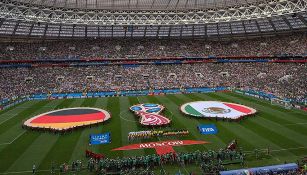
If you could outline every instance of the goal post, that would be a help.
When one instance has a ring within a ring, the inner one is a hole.
[[[290,101],[283,100],[278,98],[271,98],[271,104],[274,105],[280,106],[285,108],[286,109],[291,109],[292,107],[292,103],[291,105]]]

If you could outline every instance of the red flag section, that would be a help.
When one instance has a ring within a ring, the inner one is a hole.
[[[229,103],[223,102],[223,104],[231,108],[243,113],[248,114],[254,111],[250,110],[252,109],[246,107],[242,105],[231,103]]]
[[[73,122],[88,121],[99,120],[103,120],[106,116],[105,114],[99,111],[100,112],[95,113],[78,115],[66,115],[60,116],[62,115],[56,116],[44,115],[31,121],[31,123],[66,123]]]
[[[175,151],[172,146],[164,146],[163,148],[159,147],[155,148],[156,152],[158,155],[162,155],[170,153],[175,153]]]
[[[161,155],[169,153],[175,152],[172,147],[175,146],[196,145],[194,144],[205,144],[210,143],[205,141],[189,140],[169,140],[167,141],[151,142],[145,143],[135,144],[124,146],[119,148],[113,149],[113,151],[124,150],[144,149],[149,148],[153,148],[156,150],[157,154]]]

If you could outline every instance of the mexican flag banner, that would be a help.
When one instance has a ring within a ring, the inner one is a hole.
[[[253,114],[257,111],[255,109],[242,105],[233,103],[214,101],[197,101],[193,102],[187,103],[181,106],[180,108],[182,112],[188,115],[199,117],[212,117],[236,119],[247,115]]]

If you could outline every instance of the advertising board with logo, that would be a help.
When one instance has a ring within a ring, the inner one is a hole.
[[[202,125],[198,125],[198,127],[197,127],[200,133],[203,134],[207,135],[212,134],[217,134],[218,132],[218,131],[217,127],[213,124],[200,124]]]
[[[103,144],[107,144],[111,143],[111,136],[110,132],[106,132],[108,133],[96,134],[91,134],[90,137],[90,144],[93,145]]]

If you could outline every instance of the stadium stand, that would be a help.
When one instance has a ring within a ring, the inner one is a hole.
[[[129,90],[160,89],[168,88],[213,87],[223,86],[247,89],[252,88],[256,90],[261,90],[272,93],[280,97],[294,99],[301,101],[306,100],[306,64],[294,63],[200,63],[198,64],[164,65],[140,65],[136,67],[126,67],[119,65],[103,66],[81,67],[48,67],[26,68],[6,68],[0,70],[2,75],[7,75],[0,77],[1,99],[15,97],[44,93],[73,92],[91,92],[106,91]],[[288,75],[288,78],[282,78]]]
[[[193,57],[216,56],[278,56],[303,56],[307,54],[307,38],[306,34],[295,34],[291,35],[272,37],[249,39],[217,41],[183,39],[167,40],[145,39],[115,39],[111,40],[101,39],[57,41],[47,41],[43,42],[39,41],[27,43],[21,42],[16,42],[0,43],[0,60],[15,60],[60,59],[106,58],[113,59],[124,58],[129,59],[133,58],[144,59],[164,57],[174,57],[178,56]]]

